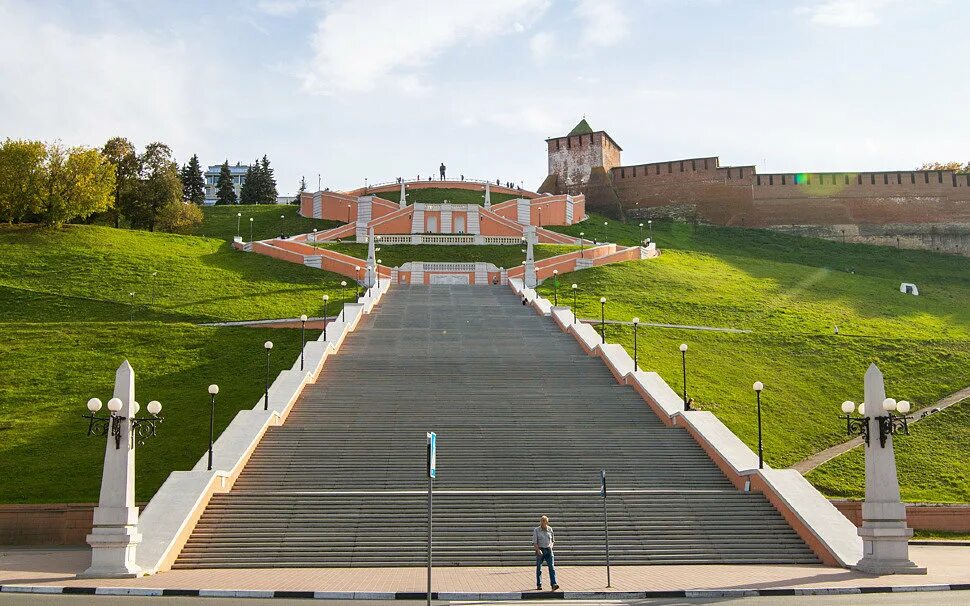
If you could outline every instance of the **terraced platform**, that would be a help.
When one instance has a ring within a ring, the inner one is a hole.
[[[818,563],[817,558],[761,495],[738,492],[683,430],[664,427],[632,390],[618,385],[600,360],[586,356],[571,337],[535,317],[509,290],[469,286],[395,286],[346,343],[340,354],[329,359],[317,383],[308,387],[283,426],[269,430],[230,493],[214,497],[174,567],[178,568],[409,566],[424,564],[426,511],[425,432],[433,429],[439,436],[435,507],[435,556],[437,565],[526,565],[533,561],[530,532],[540,514],[549,515],[557,535],[557,561],[572,564],[603,563],[602,501],[598,495],[600,468],[608,472],[611,556],[617,564],[736,563]]]

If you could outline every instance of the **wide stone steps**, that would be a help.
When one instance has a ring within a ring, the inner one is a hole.
[[[434,521],[436,565],[532,565],[531,533],[539,515],[549,515],[557,534],[556,561],[573,565],[604,564],[603,500],[598,494],[600,469],[608,470],[611,559],[616,564],[684,564],[817,563],[817,558],[762,495],[738,492],[697,444],[682,429],[666,427],[630,388],[618,385],[600,360],[584,355],[572,338],[539,319],[508,290],[470,286],[394,287],[378,307],[346,341],[339,354],[328,359],[316,383],[307,387],[283,426],[269,428],[229,494],[215,494],[176,563],[175,568],[241,568],[367,566],[422,566],[426,558],[427,480],[424,475],[426,430],[438,432],[438,478],[435,482]]]

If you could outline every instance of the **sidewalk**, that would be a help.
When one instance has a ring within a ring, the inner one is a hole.
[[[557,574],[568,599],[575,592],[672,592],[690,590],[864,589],[914,587],[970,589],[970,547],[918,545],[910,547],[910,555],[919,564],[929,567],[929,574],[916,576],[892,575],[876,577],[838,568],[802,565],[749,565],[613,566],[612,571],[612,589],[606,589],[605,568],[558,566]],[[117,587],[196,590],[248,590],[347,593],[346,597],[394,597],[395,593],[425,591],[425,568],[350,568],[181,570],[135,579],[76,579],[75,575],[88,566],[89,552],[81,548],[0,548],[0,586],[19,585],[64,587]],[[534,594],[534,567],[448,567],[435,569],[433,587],[442,599],[466,599],[486,593]]]

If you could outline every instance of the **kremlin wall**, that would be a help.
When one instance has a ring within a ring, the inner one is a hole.
[[[629,165],[621,165],[621,147],[604,131],[593,131],[584,118],[568,135],[547,139],[549,172],[538,193],[584,195],[587,210],[626,219],[671,218],[722,225],[765,228],[803,235],[970,255],[970,175],[937,170],[925,171],[908,170],[879,172],[797,173],[758,174],[755,166],[721,166],[718,156]]]

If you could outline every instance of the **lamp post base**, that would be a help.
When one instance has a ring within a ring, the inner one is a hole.
[[[863,540],[863,558],[852,568],[861,572],[878,575],[895,574],[926,574],[928,569],[916,565],[908,556],[908,542],[914,531],[906,526],[905,521],[888,521],[864,521],[864,526],[858,529],[858,534]]]

